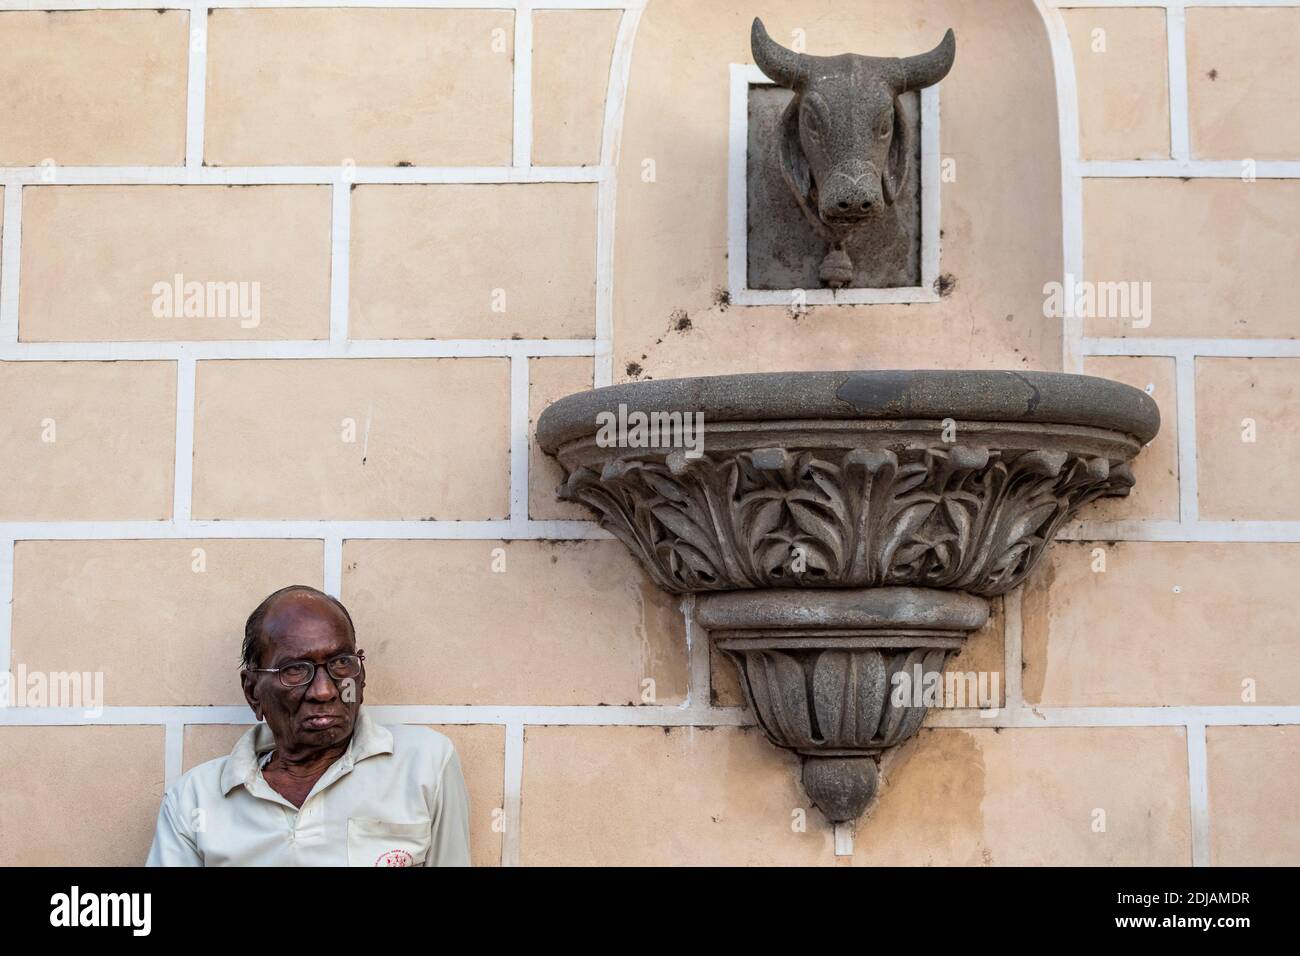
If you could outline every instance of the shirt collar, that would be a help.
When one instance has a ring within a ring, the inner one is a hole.
[[[238,786],[247,785],[258,772],[261,755],[274,748],[275,742],[269,726],[263,722],[259,722],[241,737],[227,759],[220,781],[223,795],[227,795]],[[339,759],[345,773],[361,760],[380,754],[393,752],[393,737],[390,731],[372,720],[363,705],[359,710],[347,751]]]

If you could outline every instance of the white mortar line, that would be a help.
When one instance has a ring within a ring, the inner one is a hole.
[[[1167,8],[1180,0],[1044,0],[1049,6],[1062,9],[1081,8]],[[1300,0],[1181,0],[1182,5],[1187,7],[1202,6],[1237,8],[1248,7],[1289,7],[1300,6]]]
[[[941,297],[932,285],[926,286],[916,286],[862,289],[838,289],[820,288],[801,290],[801,301],[807,305],[856,305],[911,304],[937,302]],[[796,290],[761,290],[743,288],[731,293],[731,305],[762,306],[767,305],[788,306],[793,302],[792,295]]]
[[[196,391],[196,362],[192,357],[182,356],[177,361],[175,419],[173,516],[174,522],[187,522],[191,519]]]
[[[587,10],[617,9],[641,11],[648,0],[531,0],[531,5],[534,9]]]
[[[389,724],[499,724],[585,726],[685,726],[738,727],[753,726],[752,716],[745,707],[604,706],[596,705],[547,705],[366,705],[375,720]],[[927,727],[967,729],[994,728],[1185,727],[1193,722],[1207,726],[1267,726],[1300,724],[1300,706],[1240,705],[1224,706],[1082,707],[1029,707],[1000,710],[996,716],[986,717],[977,709],[931,710],[925,722]],[[246,705],[200,706],[178,705],[143,705],[139,706],[106,706],[99,717],[86,717],[84,707],[38,708],[15,706],[0,708],[0,726],[162,725],[172,720],[185,725],[242,725],[254,722]]]
[[[1113,540],[1138,541],[1233,542],[1250,543],[1273,542],[1279,543],[1300,542],[1300,521],[1174,521],[1127,520],[1110,522],[1096,521],[1077,521],[1067,525],[1056,536],[1056,540],[1100,541]]]
[[[1074,62],[1068,31],[1061,12],[1048,0],[1034,0],[1044,24],[1051,49],[1057,97],[1061,168],[1063,278],[1082,279],[1084,275],[1082,179],[1076,168],[1079,153],[1078,100]],[[1082,356],[1077,346],[1083,335],[1083,321],[1081,317],[1067,314],[1062,323],[1062,369],[1067,372],[1082,372]]]
[[[184,522],[89,522],[67,521],[45,522],[0,522],[0,533],[17,540],[182,540],[196,538],[241,539],[279,538],[290,539],[322,539],[335,535],[345,539],[439,540],[472,540],[495,541],[517,539],[604,540],[613,538],[594,522],[574,520],[535,521],[517,524],[502,519],[493,521],[311,521],[203,520]]]
[[[1178,476],[1180,521],[1184,523],[1199,521],[1195,395],[1195,359],[1191,356],[1178,356],[1175,361],[1176,375],[1178,433],[1177,437],[1179,472]]]
[[[833,824],[834,846],[834,856],[839,857],[853,857],[854,851],[856,822],[851,821]]]
[[[330,298],[330,343],[333,348],[343,347],[347,342],[349,334],[349,307],[351,224],[351,183],[344,181],[334,183],[332,190]]]
[[[0,243],[0,347],[18,341],[18,320],[21,250],[21,221],[23,186],[8,184],[4,188],[3,219],[0,229],[2,236]]]
[[[343,560],[344,540],[342,535],[330,534],[323,539],[323,590],[328,594],[340,599],[342,595]]]
[[[594,355],[595,343],[590,339],[560,340],[449,339],[445,340],[351,340],[340,342],[320,340],[276,341],[254,340],[196,341],[140,341],[29,343],[0,344],[0,361],[79,361],[174,360],[185,357],[199,360],[218,359],[265,359],[502,357],[516,354],[542,357]]]
[[[202,167],[204,151],[205,112],[208,28],[208,2],[193,2],[189,8],[189,38],[185,162],[186,168],[195,169]]]
[[[183,757],[184,725],[179,721],[172,719],[165,722],[164,749],[164,787],[169,788],[178,780],[182,773]]]
[[[1023,588],[1018,587],[1003,596],[1004,644],[1004,683],[1005,707],[1015,710],[1023,706],[1023,601]]]
[[[492,723],[530,725],[602,726],[750,726],[753,722],[747,709],[696,706],[650,705],[640,706],[630,705],[604,706],[592,705],[382,705],[368,706],[376,720],[401,723],[440,723],[459,724]],[[1300,722],[1300,707],[1296,707],[1297,721]]]
[[[1168,94],[1171,148],[1171,158],[1176,162],[1186,162],[1190,160],[1190,146],[1185,12],[1183,6],[1183,0],[1171,0],[1166,9],[1166,29],[1168,45]]]
[[[509,462],[510,484],[510,527],[526,525],[529,518],[529,359],[526,355],[515,354],[510,358],[510,439]]]
[[[500,541],[513,539],[612,540],[612,536],[590,520],[531,520],[517,524],[505,519],[491,521],[343,520],[302,521],[193,519],[185,522],[161,521],[56,521],[0,522],[0,539],[35,540],[131,540],[248,539],[326,539],[333,536],[345,539],[446,540]],[[1111,522],[1073,522],[1058,532],[1057,540],[1195,541],[1256,543],[1261,542],[1300,542],[1300,522],[1245,521],[1191,522],[1134,520]]]
[[[1113,707],[1044,707],[1027,705],[1019,709],[1008,709],[993,717],[983,717],[978,709],[931,710],[926,720],[926,726],[964,728],[988,728],[1131,727],[1184,727],[1191,723],[1231,726],[1249,726],[1288,725],[1300,723],[1300,706],[1269,706],[1265,705]]]
[[[526,0],[414,0],[211,0],[204,5],[216,9],[352,8],[454,9],[512,10]],[[93,10],[190,9],[190,0],[0,0],[0,11],[55,10]],[[643,6],[644,0],[531,0],[531,6],[540,9],[623,9]]]
[[[1244,171],[1242,160],[1080,160],[1074,164],[1075,173],[1086,178],[1214,178],[1241,179]],[[1255,160],[1252,172],[1256,179],[1289,179],[1300,178],[1300,162],[1289,160]]]
[[[205,6],[217,9],[349,8],[458,9],[516,9],[514,0],[210,0]],[[190,9],[190,0],[0,0],[0,11],[57,10],[95,10]],[[646,0],[531,0],[532,9],[598,10],[607,9],[642,9]],[[1168,6],[1174,0],[1041,0],[1048,8],[1159,8]],[[1294,7],[1299,0],[1183,0],[1184,6],[1239,7]]]
[[[332,185],[339,181],[340,167],[336,165],[314,166],[274,165],[270,166],[105,166],[57,167],[58,184],[66,185]],[[458,166],[359,166],[348,168],[351,181],[362,185],[381,184],[573,183],[602,181],[604,173],[599,167],[565,166],[490,166],[480,167]],[[44,167],[0,167],[0,185],[22,184],[41,185]]]
[[[520,865],[523,763],[524,759],[524,723],[518,719],[506,722],[504,765],[504,804],[503,811],[505,815],[500,861],[502,866],[516,867]]]
[[[621,151],[622,131],[635,37],[641,14],[640,4],[627,8],[620,18],[607,81],[601,140],[600,167],[604,172],[598,188],[597,207],[596,274],[596,346],[593,371],[593,385],[598,388],[611,384],[613,377],[614,298],[613,294],[618,165]]]
[[[747,291],[747,152],[748,144],[740,139],[748,124],[748,87],[755,69],[752,65],[732,63],[729,67],[728,131],[728,220],[727,231],[728,253],[728,291],[732,301],[743,291]],[[790,304],[790,297],[787,292],[783,297],[783,303]]]
[[[928,290],[934,298],[918,297],[933,301],[939,299],[935,287],[940,274],[941,228],[940,123],[941,83],[920,91],[921,153],[920,174],[921,186],[921,290]]]
[[[533,24],[531,0],[520,0],[515,5],[514,30],[512,164],[517,167],[531,166],[533,130],[532,78]]]
[[[1170,356],[1188,358],[1199,356],[1222,357],[1300,357],[1300,341],[1292,339],[1234,339],[1126,338],[1091,338],[1085,337],[1078,346],[1084,355],[1149,356]]]
[[[687,698],[688,706],[701,707],[712,706],[712,693],[710,639],[707,630],[697,624],[694,615],[696,599],[694,594],[687,594],[681,599],[680,608],[684,617],[688,659],[688,689]]]
[[[586,10],[616,9],[641,11],[645,7],[647,0],[532,0],[531,4],[534,9]]]
[[[293,539],[323,539],[334,536],[346,539],[447,540],[498,540],[518,539],[605,540],[613,537],[594,522],[575,520],[532,521],[516,523],[501,519],[489,521],[362,520],[356,521],[193,520],[186,522],[143,521],[88,521],[0,522],[0,537],[21,540],[182,540],[198,538],[238,539],[274,538]]]
[[[13,666],[12,655],[12,637],[15,560],[15,541],[10,538],[0,538],[0,671],[11,671]]]
[[[1210,865],[1211,827],[1208,787],[1208,765],[1205,723],[1192,721],[1186,726],[1188,759],[1192,860],[1192,866],[1202,867]]]

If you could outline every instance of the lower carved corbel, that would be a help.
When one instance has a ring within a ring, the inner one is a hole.
[[[929,709],[916,691],[940,678],[948,660],[959,651],[967,635],[985,625],[989,604],[982,598],[957,591],[902,587],[868,589],[810,589],[737,591],[699,595],[695,616],[725,655],[737,665],[748,704],[770,742],[801,755],[803,788],[821,812],[834,824],[855,820],[871,805],[878,788],[880,754],[915,735]]]

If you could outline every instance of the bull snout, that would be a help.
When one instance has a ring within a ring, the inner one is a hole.
[[[855,222],[873,215],[883,203],[881,173],[871,164],[856,164],[850,167],[834,168],[819,187],[818,205],[821,217],[828,222]]]

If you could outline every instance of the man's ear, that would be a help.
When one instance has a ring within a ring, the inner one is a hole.
[[[247,703],[253,711],[258,722],[262,719],[262,712],[257,693],[257,684],[256,675],[243,668],[240,673],[241,685]]]

